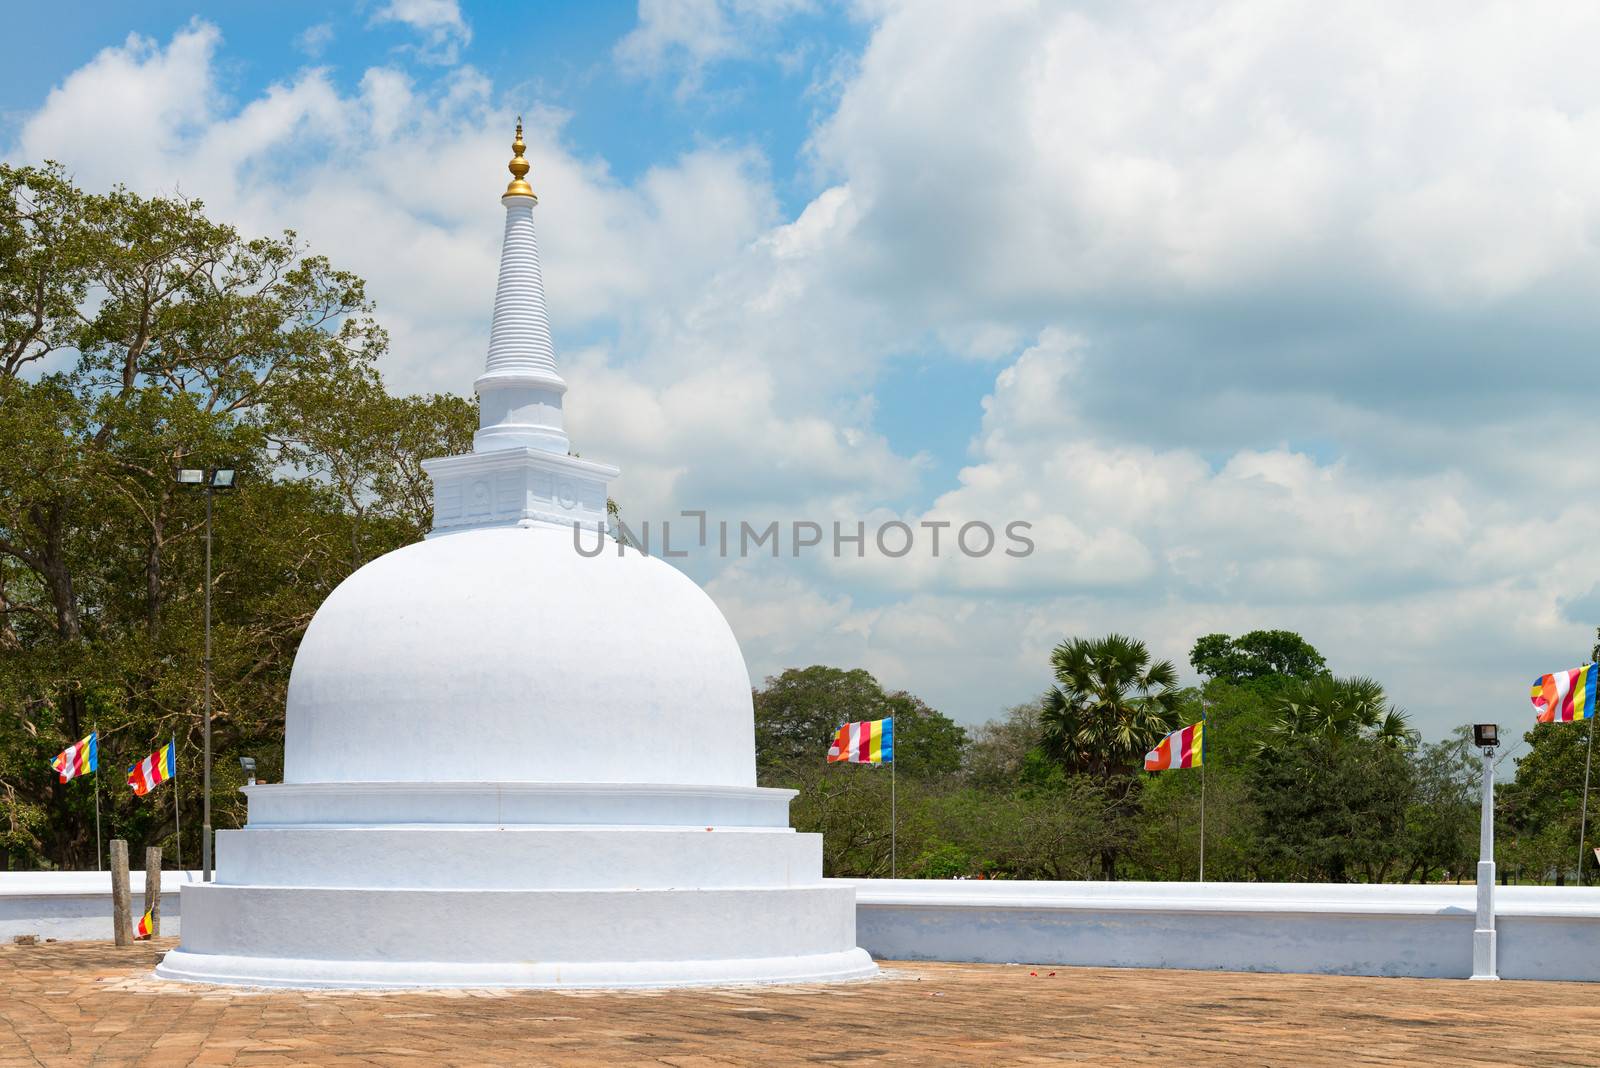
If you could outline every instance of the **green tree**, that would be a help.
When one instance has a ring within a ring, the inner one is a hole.
[[[1269,878],[1305,881],[1384,881],[1402,869],[1405,857],[1405,814],[1414,794],[1413,768],[1404,753],[1368,737],[1340,739],[1312,735],[1259,754],[1252,779],[1253,801],[1260,814],[1257,843],[1259,869]]]
[[[1517,761],[1515,779],[1499,788],[1497,799],[1498,816],[1506,834],[1502,846],[1504,858],[1510,865],[1520,865],[1533,880],[1563,880],[1573,871],[1580,852],[1578,843],[1585,763],[1588,756],[1588,722],[1538,724],[1523,736],[1529,748]],[[1600,843],[1592,817],[1581,853],[1585,867],[1585,883],[1592,882],[1595,875],[1592,848]]]
[[[940,832],[951,837],[963,855],[975,858],[972,874],[1021,879],[1088,879],[1099,873],[1104,855],[1124,852],[1129,845],[1128,824],[1111,811],[1116,803],[1101,784],[1088,776],[1071,776],[1052,789],[1024,789],[997,796],[968,791],[951,796],[937,809]]]
[[[1008,792],[1023,782],[1031,766],[1042,754],[1042,704],[1037,700],[1010,707],[998,718],[982,724],[974,730],[966,753],[965,780],[977,789],[995,792]]]
[[[792,778],[796,770],[824,763],[829,743],[842,723],[895,717],[894,757],[899,776],[932,777],[952,774],[960,768],[966,741],[965,730],[915,696],[903,691],[886,692],[872,675],[863,669],[844,669],[815,665],[802,669],[789,669],[765,680],[764,686],[753,693],[758,767],[764,778],[776,781]]]
[[[1050,658],[1057,683],[1043,697],[1041,717],[1045,747],[1069,772],[1089,773],[1103,782],[1141,768],[1143,755],[1177,724],[1179,701],[1176,671],[1170,660],[1153,662],[1145,643],[1116,633],[1097,639],[1072,638],[1057,645]]]
[[[1118,854],[1131,833],[1126,824],[1135,813],[1140,782],[1134,775],[1142,766],[1143,755],[1178,724],[1181,697],[1176,685],[1176,670],[1169,660],[1154,662],[1144,642],[1113,633],[1098,639],[1071,638],[1054,648],[1051,662],[1057,683],[1042,698],[1043,748],[1067,773],[1091,775],[1110,800],[1104,811],[1113,824],[1101,855],[1101,876],[1115,879]]]
[[[1430,882],[1437,872],[1463,873],[1472,870],[1477,854],[1479,823],[1479,795],[1482,760],[1473,747],[1470,727],[1458,727],[1449,740],[1420,747],[1413,755],[1415,791],[1406,812],[1405,827],[1407,862],[1406,881]]]
[[[107,833],[172,846],[172,790],[185,807],[186,860],[198,857],[199,789],[203,495],[179,491],[174,467],[227,465],[239,470],[239,490],[216,502],[214,822],[224,827],[239,814],[237,754],[256,755],[268,777],[280,766],[284,688],[298,639],[321,600],[361,561],[414,539],[429,521],[418,461],[471,437],[472,405],[453,398],[394,398],[385,393],[373,367],[387,344],[360,279],[307,250],[292,233],[252,238],[207,217],[198,200],[82,192],[54,167],[0,167],[0,805],[0,865],[80,866],[94,862],[92,786],[59,783],[47,764],[53,754],[98,726],[103,774],[116,781],[116,770],[175,735],[179,744],[179,779],[146,801],[105,789]]]
[[[1212,679],[1238,684],[1279,677],[1309,680],[1327,673],[1326,662],[1320,653],[1297,633],[1285,630],[1255,630],[1236,638],[1218,632],[1198,638],[1190,654],[1190,662],[1197,672]]]
[[[1293,744],[1296,740],[1314,737],[1337,741],[1346,739],[1367,738],[1394,749],[1409,750],[1417,744],[1417,732],[1411,729],[1405,713],[1389,701],[1381,684],[1370,678],[1320,676],[1295,683],[1276,699],[1277,719],[1269,728],[1273,735],[1273,744]]]

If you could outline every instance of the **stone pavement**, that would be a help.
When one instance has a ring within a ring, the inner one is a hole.
[[[261,992],[169,984],[148,976],[171,939],[120,951],[103,942],[0,947],[0,1068],[28,1065],[665,1065],[689,1068],[818,1064],[971,1065],[1049,1064],[1408,1065],[1600,1065],[1600,988],[1576,984],[1378,979],[1200,972],[1108,970],[920,963],[889,965],[887,978],[854,984],[664,992]]]

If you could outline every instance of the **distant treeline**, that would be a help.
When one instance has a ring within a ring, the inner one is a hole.
[[[792,811],[797,829],[823,833],[825,869],[832,876],[884,877],[890,869],[889,772],[868,766],[824,763],[828,740],[840,722],[895,715],[899,875],[920,878],[1117,879],[1192,880],[1200,875],[1201,769],[1145,773],[1141,757],[1167,732],[1205,717],[1205,873],[1207,880],[1417,882],[1474,878],[1477,855],[1481,764],[1466,726],[1441,743],[1423,744],[1376,680],[1331,674],[1322,655],[1299,635],[1281,630],[1201,637],[1190,652],[1191,663],[1208,681],[1201,688],[1178,688],[1173,664],[1153,660],[1144,643],[1120,635],[1063,641],[1040,674],[1054,681],[1040,696],[969,732],[906,691],[886,692],[867,671],[815,666],[772,676],[754,693],[761,782],[800,790]],[[1550,724],[1528,730],[1514,783],[1503,768],[1497,800],[1500,871],[1526,882],[1563,882],[1575,877],[1586,724]],[[1593,881],[1593,855],[1585,849],[1586,881]]]

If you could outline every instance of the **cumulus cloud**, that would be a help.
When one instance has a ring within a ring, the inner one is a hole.
[[[779,217],[765,159],[740,145],[706,146],[652,166],[630,184],[616,180],[603,160],[575,155],[563,140],[564,114],[536,105],[525,115],[547,288],[558,333],[599,335],[602,339],[560,358],[571,383],[567,410],[576,448],[625,466],[617,492],[642,519],[671,513],[681,506],[770,513],[778,504],[905,493],[914,485],[920,461],[898,455],[869,427],[870,406],[835,409],[816,403],[838,391],[827,367],[863,349],[832,344],[829,324],[814,320],[779,344],[771,332],[772,317],[803,314],[804,284],[790,287],[764,264],[799,252],[821,211],[786,225]],[[303,71],[250,100],[230,104],[217,89],[221,36],[213,26],[197,21],[164,45],[134,36],[70,75],[26,122],[13,155],[21,159],[62,158],[88,188],[124,181],[145,194],[181,191],[204,198],[213,214],[254,233],[293,227],[309,244],[366,278],[393,343],[383,370],[393,389],[463,390],[481,368],[496,275],[511,122],[483,75],[463,67],[422,86],[402,65],[370,68],[352,92],[342,92],[321,69]],[[111,149],[83,152],[85,123],[102,116],[106,100],[143,102],[115,116]]]
[[[683,99],[701,88],[707,67],[720,60],[751,55],[760,40],[767,38],[784,19],[814,7],[812,0],[639,0],[639,24],[618,42],[613,52],[621,67],[639,76],[658,77],[671,73],[678,75],[677,95]],[[778,56],[780,65],[788,69],[798,58],[791,52]]]
[[[689,562],[733,620],[755,676],[814,661],[862,665],[971,721],[1040,690],[1049,648],[1066,635],[1128,630],[1180,662],[1197,634],[1275,626],[1299,629],[1341,670],[1377,674],[1432,735],[1519,696],[1520,681],[1587,650],[1597,576],[1584,543],[1600,498],[1582,392],[1600,319],[1600,71],[1586,56],[1600,16],[1588,6],[1412,6],[1253,2],[1062,5],[885,2],[861,7],[871,33],[862,55],[822,72],[832,87],[804,159],[815,192],[798,212],[781,213],[769,159],[743,144],[705,144],[625,181],[566,142],[562,112],[525,107],[552,319],[584,345],[561,356],[576,447],[625,468],[616,492],[633,522],[700,507],[729,518],[925,523],[1032,521],[1033,555],[863,557]],[[13,157],[65,159],[86,184],[193,193],[248,230],[296,229],[369,280],[396,345],[387,372],[399,388],[463,389],[481,361],[492,292],[510,115],[486,77],[469,68],[423,74],[398,58],[345,91],[311,69],[236,103],[218,91],[218,32],[196,22],[164,45],[133,36],[71,74],[24,124]],[[647,4],[614,56],[628,71],[694,91],[717,63],[767,48],[798,4]],[[928,415],[974,428],[964,465],[948,471],[878,426],[887,373],[905,359],[988,362],[992,388]],[[454,4],[393,4],[382,9],[439,42],[468,39]]]
[[[424,62],[451,66],[458,61],[460,50],[470,43],[472,36],[470,27],[461,15],[457,0],[389,0],[371,17],[372,24],[395,23],[405,25],[418,32],[422,43],[414,49],[417,57]]]

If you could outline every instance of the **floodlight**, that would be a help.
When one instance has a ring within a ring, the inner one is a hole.
[[[213,471],[211,483],[212,488],[220,490],[233,489],[235,481],[235,470],[230,468],[218,468]]]
[[[1498,747],[1498,728],[1496,724],[1477,724],[1473,727],[1475,746],[1484,749],[1492,749]]]
[[[181,484],[190,485],[200,485],[204,483],[205,471],[198,469],[180,469],[177,473],[177,482]]]

